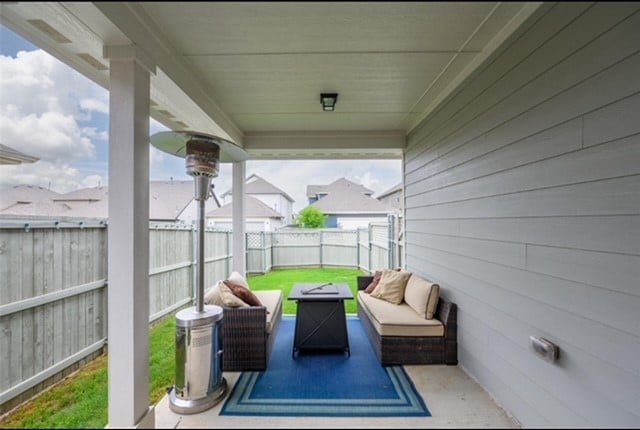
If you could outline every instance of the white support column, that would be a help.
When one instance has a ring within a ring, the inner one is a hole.
[[[155,73],[155,65],[135,46],[107,46],[104,50],[104,57],[110,60],[109,175],[108,278],[108,428],[153,428],[155,424],[154,409],[150,407],[149,388],[149,157],[150,73]]]
[[[233,162],[232,169],[232,218],[233,240],[233,270],[238,272],[246,276],[246,246],[245,221],[246,217],[245,210],[245,191],[246,161]]]

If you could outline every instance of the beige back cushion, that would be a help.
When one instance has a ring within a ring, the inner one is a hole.
[[[209,305],[214,305],[221,306],[223,305],[221,293],[220,288],[222,281],[218,281],[217,283],[206,291],[204,298],[204,304]]]
[[[208,305],[213,305],[231,307],[245,307],[249,306],[248,304],[233,294],[230,288],[221,280],[206,292],[204,299],[204,303]]]
[[[376,288],[371,292],[371,296],[396,304],[400,304],[404,299],[406,285],[411,275],[411,272],[385,269]]]
[[[433,319],[439,296],[439,285],[427,281],[417,275],[412,274],[406,285],[404,298],[405,302],[423,318],[428,319]]]
[[[238,272],[234,271],[229,275],[228,280],[240,285],[241,285],[248,289],[250,288],[248,283],[245,277]]]

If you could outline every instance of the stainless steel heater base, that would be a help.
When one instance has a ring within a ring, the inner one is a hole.
[[[220,385],[217,389],[202,398],[191,400],[186,400],[178,398],[176,395],[175,387],[170,390],[169,397],[169,406],[172,411],[179,414],[192,414],[202,412],[211,408],[221,401],[225,396],[227,389],[227,383],[225,378],[222,378]]]

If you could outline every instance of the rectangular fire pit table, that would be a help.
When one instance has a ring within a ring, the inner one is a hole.
[[[347,284],[323,283],[297,283],[292,289],[287,300],[297,300],[297,308],[293,349],[292,353],[294,358],[301,350],[322,350],[335,349],[342,350],[350,356],[344,300],[351,300],[353,296]]]

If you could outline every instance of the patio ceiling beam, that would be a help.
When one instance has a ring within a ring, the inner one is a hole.
[[[272,159],[401,159],[406,145],[406,133],[401,130],[391,130],[389,131],[329,131],[261,132],[246,132],[244,140],[245,144],[244,148],[253,158]]]

